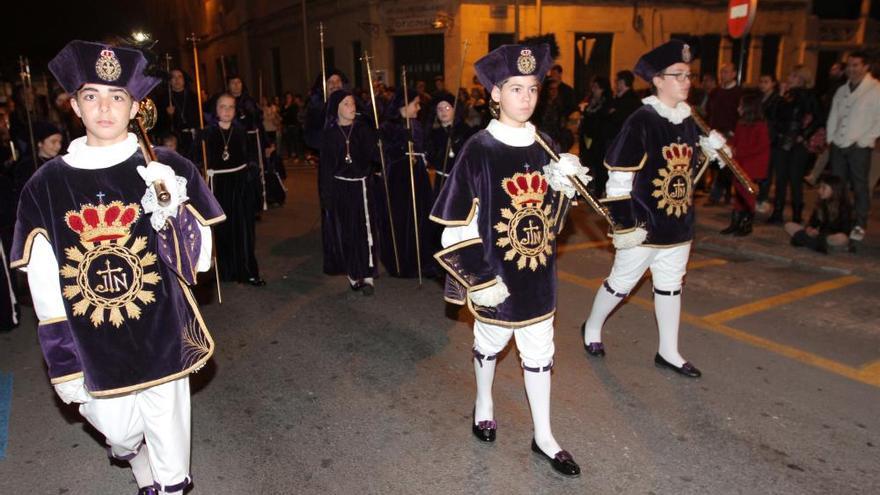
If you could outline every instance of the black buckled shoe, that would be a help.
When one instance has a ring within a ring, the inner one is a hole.
[[[594,357],[605,357],[605,352],[603,343],[599,342],[592,342],[588,344],[584,342],[584,348],[587,354]],[[582,327],[582,343],[585,339],[585,326],[586,322],[584,322],[581,327]]]
[[[144,487],[140,488],[137,494],[138,495],[159,495],[160,493],[158,489],[154,487],[150,486],[148,487]]]
[[[481,421],[476,424],[472,424],[472,431],[474,436],[479,440],[483,442],[494,442],[496,438],[497,423],[493,420],[484,420],[486,421]]]
[[[565,476],[572,477],[576,477],[580,475],[580,467],[574,460],[570,453],[564,450],[557,452],[553,458],[549,456],[541,450],[534,439],[533,440],[531,446],[533,452],[540,455],[549,462],[552,468],[557,472]]]
[[[658,353],[654,357],[655,366],[662,368],[669,368],[682,375],[692,378],[696,378],[700,377],[702,373],[694,366],[690,362],[686,362],[680,367],[675,366],[666,360]]]
[[[251,277],[245,282],[253,286],[260,287],[265,286],[266,284],[265,280],[261,278],[257,277]]]

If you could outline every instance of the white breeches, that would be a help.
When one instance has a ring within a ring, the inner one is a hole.
[[[653,281],[653,288],[665,291],[675,291],[681,289],[682,281],[686,271],[691,245],[689,243],[668,248],[646,247],[640,246],[616,251],[613,266],[607,282],[613,291],[622,294],[627,294],[632,290],[642,277],[646,270],[650,268]]]
[[[513,335],[515,339],[523,366],[530,368],[545,368],[551,365],[555,351],[553,322],[555,318],[551,317],[540,322],[516,329],[503,327],[482,322],[477,319],[474,323],[474,346],[477,351],[486,356],[493,356],[504,350]]]
[[[153,478],[166,491],[177,491],[168,489],[189,481],[191,430],[190,396],[189,377],[185,377],[119,397],[97,398],[80,405],[79,413],[104,435],[112,456],[126,461],[136,455],[142,443],[146,441]]]

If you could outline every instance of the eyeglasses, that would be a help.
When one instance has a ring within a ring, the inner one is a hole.
[[[657,75],[664,77],[669,76],[674,77],[676,81],[680,82],[684,82],[693,78],[694,74],[687,72],[679,72],[675,73],[661,73]]]

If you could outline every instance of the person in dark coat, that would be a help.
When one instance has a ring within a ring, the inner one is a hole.
[[[421,266],[421,275],[428,276],[436,274],[436,267],[427,248],[429,243],[428,216],[433,203],[433,197],[424,152],[424,132],[417,118],[420,107],[420,98],[414,89],[407,90],[408,101],[404,97],[404,91],[400,88],[387,108],[385,123],[380,124],[386,161],[388,190],[393,218],[389,219],[383,196],[376,194],[382,202],[380,217],[381,258],[386,269],[391,276],[407,278],[417,277]],[[395,260],[391,231],[392,221],[397,245],[397,259]],[[414,155],[408,155],[408,141],[413,143]]]
[[[368,296],[374,293],[374,279],[378,274],[379,263],[376,222],[378,215],[374,204],[371,177],[378,154],[376,134],[372,127],[357,119],[355,98],[348,90],[339,90],[332,94],[328,102],[328,122],[321,139],[318,186],[322,212],[322,231],[324,262],[324,273],[331,275],[346,274],[351,289]]]
[[[613,126],[610,116],[612,106],[611,89],[608,79],[603,76],[596,76],[591,83],[591,95],[589,103],[584,109],[579,127],[580,145],[580,156],[581,162],[594,171],[594,180],[588,185],[595,191],[603,191],[609,174],[603,165],[606,149],[613,136]]]
[[[436,198],[453,168],[456,157],[467,139],[473,132],[455,113],[454,105],[455,105],[454,97],[448,93],[443,93],[435,96],[432,101],[434,117],[426,145],[427,162],[435,169],[434,190],[433,198]]]
[[[227,216],[227,221],[216,227],[216,241],[217,261],[221,280],[245,283],[256,286],[262,286],[266,283],[260,276],[255,253],[255,193],[258,189],[251,184],[256,176],[251,170],[255,167],[255,161],[248,155],[246,130],[236,122],[235,98],[228,94],[221,94],[216,100],[217,123],[207,127],[204,131],[208,160],[208,174],[210,187]]]
[[[780,150],[773,157],[772,166],[776,175],[774,206],[773,211],[766,222],[773,224],[782,224],[788,189],[791,193],[792,222],[798,223],[802,222],[803,205],[803,179],[809,159],[808,140],[824,123],[819,103],[812,89],[812,75],[805,67],[798,65],[793,69],[788,78],[788,88],[778,105],[776,119],[771,129]]]

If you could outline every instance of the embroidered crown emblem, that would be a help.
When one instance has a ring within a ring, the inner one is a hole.
[[[517,67],[520,73],[524,75],[530,75],[535,71],[537,64],[536,58],[535,58],[530,49],[522,49],[520,55],[517,60]]]
[[[98,59],[95,65],[95,70],[98,77],[105,81],[109,82],[116,81],[120,76],[122,72],[121,64],[113,51],[109,49],[102,50]]]
[[[690,166],[691,160],[693,153],[693,149],[686,144],[672,143],[671,144],[662,148],[662,153],[670,168],[686,168]]]
[[[128,236],[130,231],[130,227],[140,214],[139,207],[135,204],[124,205],[121,201],[114,201],[107,205],[101,204],[97,206],[89,204],[83,206],[79,212],[70,211],[65,214],[65,222],[74,232],[78,233],[82,242],[98,242],[117,239]]]
[[[543,203],[545,194],[548,189],[548,183],[539,171],[534,171],[528,174],[517,173],[512,177],[504,180],[503,185],[505,192],[511,197],[512,205],[518,209],[530,205],[539,205]]]

